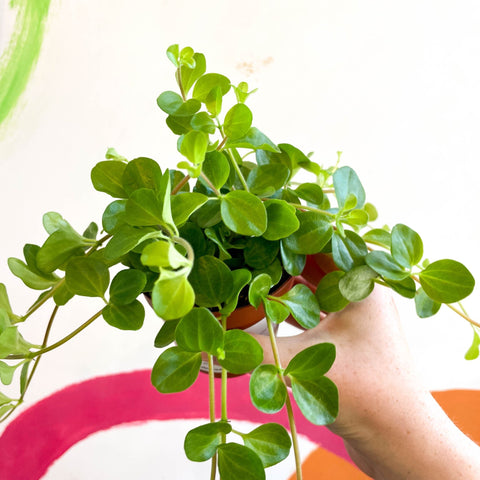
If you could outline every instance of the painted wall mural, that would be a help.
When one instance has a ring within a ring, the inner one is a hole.
[[[0,283],[6,283],[14,311],[24,313],[32,301],[6,266],[8,257],[21,257],[24,243],[41,243],[45,236],[41,222],[42,214],[56,209],[79,230],[96,221],[106,199],[90,186],[90,171],[111,146],[128,158],[148,155],[169,168],[177,163],[176,145],[166,131],[155,100],[161,91],[175,88],[172,70],[164,52],[170,43],[188,44],[207,55],[209,71],[230,72],[235,82],[246,81],[259,91],[252,97],[258,122],[274,140],[285,138],[328,162],[342,149],[345,163],[355,166],[385,223],[405,222],[420,232],[432,257],[446,255],[467,264],[476,278],[480,279],[479,225],[475,208],[480,199],[477,170],[480,122],[480,65],[478,61],[480,12],[478,2],[407,0],[398,6],[377,0],[364,4],[352,0],[326,1],[246,0],[242,3],[217,0],[196,3],[189,0],[99,0],[94,3],[80,0],[0,0]],[[148,372],[159,354],[151,344],[162,322],[148,308],[144,326],[139,332],[118,331],[99,318],[67,347],[44,356],[22,406],[0,428],[0,478],[8,480],[48,480],[118,478],[193,478],[197,468],[180,452],[184,434],[197,418],[207,418],[208,410],[200,395],[207,378],[202,376],[190,391],[163,398],[150,385]],[[409,302],[397,301],[411,349],[420,370],[441,405],[476,441],[480,441],[479,395],[480,389],[480,362],[464,360],[473,332],[444,309],[431,319],[417,319]],[[306,479],[314,478],[319,469],[331,478],[366,479],[351,463],[339,438],[300,419]],[[62,338],[96,310],[88,300],[72,304],[61,314],[51,330],[51,343]],[[248,376],[239,377],[231,391],[233,419],[254,423],[262,418],[243,397]],[[21,327],[27,339],[41,343],[48,316],[46,312],[37,324]],[[293,462],[269,472],[268,480],[292,480]],[[466,306],[472,316],[480,316],[478,286]],[[0,388],[1,393],[19,396],[15,383]]]

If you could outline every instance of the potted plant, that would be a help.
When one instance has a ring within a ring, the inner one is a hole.
[[[252,92],[244,81],[236,86],[224,75],[206,72],[205,56],[188,48],[172,45],[166,52],[174,67],[179,93],[165,90],[156,101],[166,116],[166,124],[178,138],[179,164],[172,171],[146,156],[128,160],[110,148],[105,160],[94,166],[90,177],[95,189],[114,197],[102,214],[102,235],[94,222],[80,234],[59,213],[49,212],[42,218],[48,236],[42,246],[25,244],[24,259],[9,258],[11,272],[41,295],[23,316],[16,313],[10,304],[4,284],[0,284],[0,379],[7,386],[17,371],[21,390],[18,400],[0,393],[0,417],[6,419],[22,402],[41,356],[69,341],[100,317],[117,329],[139,330],[146,314],[140,298],[145,296],[163,322],[153,345],[163,349],[152,369],[151,382],[162,393],[179,392],[194,384],[205,361],[210,381],[210,421],[188,432],[183,449],[190,460],[212,462],[212,480],[218,470],[223,480],[242,478],[265,479],[265,468],[284,460],[293,446],[299,480],[302,476],[291,399],[287,392],[287,378],[291,385],[294,400],[307,419],[320,426],[333,422],[339,406],[336,387],[326,375],[335,358],[335,346],[327,343],[311,346],[281,366],[275,342],[275,326],[292,317],[304,329],[318,325],[321,312],[337,311],[368,296],[376,283],[414,300],[420,318],[435,314],[443,303],[472,323],[475,339],[466,357],[478,357],[478,325],[456,304],[473,291],[474,279],[465,266],[453,260],[425,261],[421,236],[404,224],[374,229],[371,224],[378,216],[353,168],[339,165],[340,155],[333,166],[322,166],[292,144],[275,143],[253,125],[253,115],[246,103]],[[285,408],[289,419],[290,434],[279,424],[268,423],[248,432],[238,432],[229,421],[227,403],[228,374],[250,374],[250,395],[254,406],[270,414]],[[106,304],[64,339],[49,345],[47,335],[59,309],[75,296],[100,297]],[[52,311],[42,346],[25,341],[19,328],[43,306],[51,305]],[[276,364],[262,365],[263,352],[257,341],[244,330],[265,317]],[[214,361],[222,373],[221,418],[214,416]],[[242,438],[240,442],[230,441],[232,431]]]

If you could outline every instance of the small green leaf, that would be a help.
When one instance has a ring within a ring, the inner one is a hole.
[[[212,93],[217,87],[223,97],[230,89],[230,80],[226,77],[220,74],[213,73],[209,73],[204,75],[199,78],[195,84],[193,91],[193,97],[203,103],[211,102]]]
[[[144,188],[159,191],[162,175],[161,168],[155,160],[147,157],[140,157],[131,161],[126,165],[125,170],[122,176],[122,184],[126,192],[129,196],[138,189]]]
[[[40,275],[31,270],[24,262],[19,259],[12,257],[8,259],[8,264],[10,271],[24,282],[27,287],[38,290],[45,290],[51,287],[57,283],[59,279],[56,275],[50,274],[46,274]]]
[[[202,360],[201,353],[194,353],[184,351],[178,347],[171,347],[164,351],[158,358],[153,367],[151,374],[151,381],[154,387],[161,393],[176,393],[187,389],[194,383],[198,376]]]
[[[296,212],[295,208],[283,200],[272,199],[265,202],[265,206],[267,215],[267,228],[263,235],[265,239],[273,241],[288,237],[296,231],[299,227],[300,223],[295,213]]]
[[[290,314],[290,310],[284,305],[276,301],[265,298],[263,300],[266,317],[275,323],[280,323],[287,319]]]
[[[244,258],[247,265],[255,269],[261,269],[266,268],[274,261],[278,254],[279,250],[279,241],[274,242],[267,240],[262,237],[252,237],[247,242],[244,251]]]
[[[256,308],[258,308],[264,298],[266,298],[269,292],[273,285],[271,277],[267,274],[260,274],[254,278],[249,287],[249,303]]]
[[[253,372],[250,379],[249,387],[252,404],[260,411],[271,414],[277,412],[282,409],[285,403],[287,394],[287,389],[279,375],[278,370],[274,365],[259,365]]]
[[[225,148],[250,148],[254,150],[263,150],[273,152],[280,152],[279,148],[265,135],[256,128],[255,127],[251,127],[245,136],[235,139],[228,139],[225,145]]]
[[[226,299],[224,303],[224,307],[220,310],[220,314],[228,316],[236,309],[238,302],[238,298],[243,288],[251,281],[252,275],[249,270],[243,268],[232,271],[232,292],[230,296]]]
[[[339,282],[339,288],[342,295],[348,300],[352,302],[357,302],[362,300],[368,296],[373,291],[374,285],[374,279],[378,277],[378,274],[368,266],[364,265],[364,266],[355,267],[344,275]]]
[[[407,277],[402,280],[398,281],[385,280],[386,284],[391,287],[394,291],[407,298],[414,299],[416,292],[416,284],[412,277]]]
[[[327,312],[336,312],[342,310],[350,302],[341,294],[339,286],[340,279],[346,274],[341,271],[333,271],[324,276],[320,281],[317,287],[315,294],[321,310]]]
[[[211,117],[207,112],[199,112],[192,116],[190,122],[190,126],[195,130],[201,131],[210,134],[214,134],[216,130],[216,126]]]
[[[218,468],[221,478],[225,480],[232,480],[236,479],[249,480],[265,480],[265,473],[262,461],[258,455],[254,451],[247,447],[234,443],[226,443],[219,446],[217,450],[218,460]]]
[[[149,243],[143,248],[141,258],[142,264],[151,267],[165,267],[175,269],[185,266],[190,265],[190,261],[178,252],[172,243],[169,241],[161,239],[161,240]]]
[[[232,293],[232,273],[228,267],[222,261],[210,255],[206,255],[196,259],[191,273],[189,279],[195,291],[195,301],[197,305],[205,307],[214,307],[219,305],[228,299]]]
[[[152,228],[137,228],[127,225],[122,225],[114,234],[105,248],[105,257],[110,260],[122,257],[142,242],[149,238],[157,238],[161,236],[160,232]]]
[[[224,123],[224,134],[231,139],[240,138],[247,134],[251,126],[253,117],[251,110],[243,103],[239,103],[235,105],[226,113]]]
[[[155,348],[162,348],[167,346],[171,344],[175,339],[175,331],[178,324],[180,320],[173,320],[164,322],[161,328],[155,338],[154,343]]]
[[[7,315],[10,321],[14,323],[18,321],[19,317],[13,313],[10,303],[5,285],[2,283],[0,283],[0,311],[4,311]]]
[[[209,180],[213,185],[218,190],[224,186],[228,179],[230,174],[230,166],[228,160],[223,153],[215,150],[206,154],[204,162],[202,166],[202,172]]]
[[[425,292],[423,288],[419,288],[415,295],[415,304],[417,315],[421,318],[427,318],[432,316],[436,314],[441,307],[441,303],[435,301],[430,298]]]
[[[252,236],[259,236],[263,234],[267,227],[267,216],[265,207],[262,201],[253,194],[243,190],[237,190],[227,193],[221,200],[221,215],[224,222],[232,231],[241,235]]]
[[[306,255],[298,254],[293,252],[286,246],[284,241],[282,240],[280,247],[282,263],[284,268],[287,273],[293,276],[300,275],[305,268],[306,260]]]
[[[410,272],[400,265],[399,265],[391,254],[383,251],[371,251],[366,257],[366,264],[371,268],[388,280],[397,281],[401,281],[410,275]]]
[[[391,234],[391,250],[393,258],[402,266],[408,269],[416,265],[421,261],[423,254],[423,243],[420,236],[415,231],[404,225],[398,224],[393,227]]]
[[[166,54],[169,59],[174,65],[174,66],[178,68],[179,66],[178,60],[179,56],[179,46],[178,44],[174,44],[170,46],[169,46],[166,52]]]
[[[125,213],[125,221],[132,226],[145,226],[162,225],[165,223],[162,217],[162,204],[153,190],[145,188],[140,188],[142,189],[135,190],[127,201]]]
[[[225,369],[234,374],[242,374],[247,373],[255,369],[263,361],[263,350],[257,340],[243,330],[227,330],[224,336],[224,346],[225,358],[217,360]]]
[[[430,263],[419,275],[420,283],[427,295],[433,300],[440,303],[452,303],[457,302],[468,296],[474,289],[475,282],[474,278],[466,267],[459,262],[453,260],[445,259]]]
[[[332,237],[332,253],[335,264],[342,270],[347,271],[352,269],[353,267],[365,264],[365,258],[368,253],[365,243],[359,235],[351,231],[345,231],[345,236],[340,235],[337,230]]]
[[[297,284],[285,294],[280,297],[275,297],[288,308],[295,319],[301,326],[307,329],[312,328],[318,324],[320,320],[320,309],[315,296],[307,286],[302,284]]]
[[[279,164],[268,164],[266,165],[259,165],[252,169],[248,175],[247,182],[250,192],[258,196],[262,196],[267,197],[272,195],[284,186],[290,176],[290,172],[286,166]]]
[[[208,201],[208,196],[195,192],[185,192],[172,196],[171,203],[173,221],[177,226],[181,225],[187,221],[192,213],[193,213]]]
[[[247,434],[243,435],[244,445],[255,451],[262,461],[264,467],[266,468],[277,464],[283,460],[289,455],[292,442],[288,433],[284,427],[276,423],[267,423],[256,428]]]
[[[199,78],[205,73],[206,69],[206,65],[205,56],[201,53],[197,52],[193,54],[194,67],[190,62],[190,66],[182,65],[180,69],[181,74],[180,75],[185,95],[188,93],[197,80]]]
[[[365,242],[377,245],[384,248],[391,249],[391,236],[390,232],[386,231],[387,230],[376,228],[378,229],[373,229],[365,233],[362,238],[363,238]]]
[[[170,115],[179,116],[192,116],[200,109],[201,105],[199,101],[194,99],[190,99],[184,102],[180,95],[172,91],[164,91],[157,99],[157,105],[166,113]]]
[[[232,430],[230,423],[223,421],[214,422],[199,426],[189,431],[185,437],[184,448],[187,458],[192,461],[201,462],[205,461],[211,458],[215,455],[217,448],[222,443],[222,436],[231,432]]]
[[[159,279],[154,285],[152,292],[152,302],[155,313],[164,320],[174,320],[183,317],[193,308],[195,301],[195,293],[189,281],[183,276],[171,278]]]
[[[200,164],[204,161],[207,150],[208,144],[208,135],[202,131],[192,130],[185,135],[181,143],[180,148],[180,153],[186,157],[192,164],[196,165]]]
[[[122,330],[139,330],[143,325],[145,314],[144,306],[137,300],[135,300],[128,304],[117,305],[111,303],[104,307],[102,314],[107,323],[112,326]]]
[[[332,366],[336,356],[336,350],[334,345],[330,343],[321,343],[309,347],[303,350],[293,357],[285,370],[284,374],[296,379],[310,381],[316,380],[322,377]]]
[[[474,328],[473,331],[474,334],[472,343],[465,355],[465,359],[468,360],[473,360],[478,358],[480,353],[480,336]]]
[[[28,374],[31,361],[30,361],[23,364],[20,376],[20,392],[22,396],[25,392],[27,386]]]
[[[185,316],[181,319],[176,329],[175,338],[179,347],[186,351],[195,352],[206,352],[215,355],[218,349],[223,348],[223,331],[219,322],[211,312],[205,308],[194,308]]]
[[[127,196],[122,183],[122,178],[126,165],[123,161],[109,160],[100,162],[91,170],[91,180],[93,185],[96,190],[106,193],[116,198],[126,198]]]
[[[194,222],[201,228],[207,228],[216,225],[221,222],[222,218],[221,214],[221,210],[220,199],[216,198],[208,200],[205,204],[192,214],[191,219]]]
[[[109,284],[110,278],[107,266],[102,262],[92,258],[82,257],[76,257],[69,261],[66,268],[65,279],[69,291],[77,295],[92,297],[103,297]]]
[[[307,255],[312,254],[319,253],[331,239],[333,233],[333,229],[328,218],[321,214],[314,212],[299,212],[297,215],[300,225],[296,231],[288,237],[283,240],[284,245],[294,253],[303,254]]]
[[[109,292],[110,296],[110,302],[116,305],[126,305],[131,303],[142,293],[147,281],[146,275],[142,271],[134,269],[129,269],[127,270],[122,270],[116,274],[111,283]]]
[[[126,206],[127,200],[116,200],[107,206],[103,214],[102,219],[102,225],[104,230],[108,233],[114,233],[115,230],[124,223],[124,217]]]
[[[127,159],[127,158],[121,155],[117,152],[115,148],[110,147],[109,149],[108,147],[106,154],[105,153],[105,158],[109,160],[115,160],[125,162],[129,161]]]
[[[365,192],[361,183],[357,175],[354,170],[347,166],[345,166],[336,170],[333,176],[333,183],[338,204],[340,208],[344,207],[349,195],[353,195],[357,199],[356,206],[358,208],[362,208],[365,202]]]
[[[4,362],[0,362],[0,378],[1,382],[5,385],[10,385],[12,381],[15,371],[19,364],[15,365],[9,365]]]
[[[316,425],[326,425],[330,424],[335,420],[338,413],[338,391],[334,383],[328,378],[323,376],[315,380],[300,380],[294,377],[291,378],[293,395],[296,402],[304,416],[312,423]]]
[[[296,195],[300,198],[304,199],[310,204],[316,205],[318,206],[322,205],[324,196],[322,188],[318,184],[312,183],[304,183],[295,189]]]

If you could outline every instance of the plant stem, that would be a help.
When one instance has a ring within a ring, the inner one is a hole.
[[[13,409],[1,420],[4,421],[15,411],[17,407],[21,405],[34,375],[38,366],[41,356],[40,354],[36,360],[35,359],[34,365],[26,382],[24,390]],[[42,350],[46,347],[51,329],[55,318],[59,308],[59,306],[55,305],[46,328],[42,344]]]
[[[243,186],[244,190],[249,191],[249,188],[243,175],[237,162],[234,157],[229,150],[227,150],[230,161],[234,168],[239,179]]]
[[[208,358],[209,392],[209,414],[210,422],[215,422],[215,380],[214,371],[213,356],[210,354],[208,354]],[[216,476],[216,468],[217,470],[216,462],[217,457],[215,453],[211,460],[211,475],[210,480],[215,480]]]
[[[179,87],[182,98],[185,103],[186,100],[186,96],[183,88],[181,74],[181,67],[178,67],[176,71],[176,75],[177,83]]]
[[[201,171],[201,176],[212,190],[217,196],[217,197],[221,197],[221,193],[218,190],[212,183],[208,177],[202,172]]]
[[[302,480],[303,476],[302,472],[300,451],[299,449],[297,432],[290,397],[287,392],[286,403],[287,413],[288,417],[294,453],[296,469],[296,480]],[[276,342],[275,333],[273,329],[272,321],[267,317],[266,319],[268,328],[271,346],[276,366],[279,372],[280,377],[286,388],[287,387],[285,379],[282,373],[282,368],[277,344]]]
[[[175,186],[171,192],[171,195],[173,195],[177,194],[180,189],[188,182],[191,177],[188,175],[181,179],[177,185],[175,185]]]
[[[313,207],[311,207],[306,205],[291,203],[289,204],[291,205],[297,209],[304,210],[312,211],[318,213],[334,218],[336,216],[330,212]]]
[[[102,314],[103,308],[75,330],[65,337],[57,342],[49,346],[50,347],[43,348],[32,354],[29,358],[33,359],[57,348],[64,344],[86,328],[95,320]]]
[[[226,422],[228,421],[227,402],[227,370],[222,367],[221,372],[221,420]],[[223,315],[222,314],[221,319],[222,326],[224,333],[226,330],[227,316]],[[221,436],[222,438],[222,443],[226,443],[226,434],[222,432]]]
[[[24,321],[28,318],[44,304],[51,298],[52,298],[54,294],[65,282],[65,278],[62,278],[57,282],[47,294],[38,301],[32,305],[25,315],[23,316],[21,321],[23,322]]]

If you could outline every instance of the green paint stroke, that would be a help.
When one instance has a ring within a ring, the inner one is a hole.
[[[39,56],[47,17],[51,0],[11,0],[10,8],[18,8],[14,31],[7,46],[0,59],[0,127],[11,114],[27,84]]]

